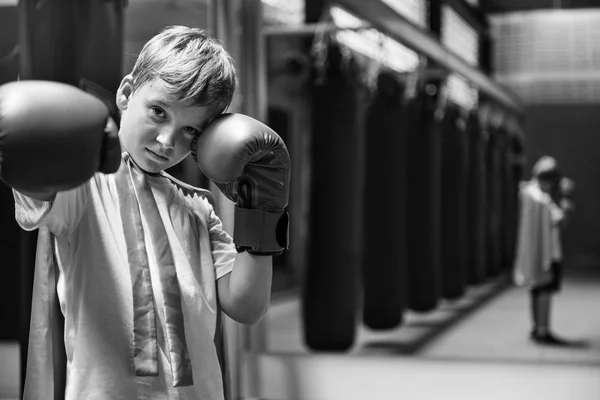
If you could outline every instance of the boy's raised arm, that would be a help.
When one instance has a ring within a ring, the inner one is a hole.
[[[216,184],[226,197],[235,203],[235,224],[233,237],[238,253],[232,272],[218,281],[219,296],[223,309],[230,317],[243,323],[254,323],[262,318],[269,306],[272,275],[272,256],[281,254],[288,246],[289,219],[287,211],[291,165],[288,151],[282,139],[269,127],[254,119],[240,114],[224,114],[214,119],[192,144],[192,154],[204,174]]]

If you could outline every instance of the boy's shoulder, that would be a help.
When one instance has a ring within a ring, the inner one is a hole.
[[[163,177],[172,185],[183,192],[184,195],[194,197],[192,196],[197,196],[206,199],[212,206],[216,211],[216,201],[213,193],[209,190],[203,188],[199,188],[184,182],[178,179],[163,171],[159,174]]]
[[[522,193],[524,196],[537,203],[547,205],[551,201],[548,195],[542,191],[538,183],[533,180],[522,183],[521,188]]]

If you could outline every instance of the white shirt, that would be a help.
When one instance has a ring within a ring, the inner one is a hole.
[[[553,202],[550,196],[541,190],[537,182],[532,181],[520,183],[520,219],[517,238],[516,256],[514,261],[513,278],[517,285],[533,287],[547,283],[552,279],[551,270],[551,264],[555,261],[560,261],[562,254],[559,235],[558,216],[552,208]]]
[[[186,387],[172,387],[168,347],[164,339],[164,322],[163,301],[152,244],[145,228],[145,240],[148,252],[157,319],[159,354],[159,377],[135,377],[133,371],[133,311],[132,288],[118,198],[114,175],[96,174],[91,180],[76,189],[59,193],[53,203],[36,201],[14,191],[16,220],[24,230],[46,227],[55,235],[55,249],[59,270],[57,292],[65,322],[65,344],[68,362],[66,399],[128,399],[224,399],[222,376],[213,342],[216,326],[216,280],[232,271],[236,253],[231,237],[223,230],[221,222],[207,199],[174,183],[164,175],[148,177],[166,232],[175,264],[180,288],[186,340],[192,365],[194,385]]]
[[[560,223],[564,217],[564,212],[561,207],[556,204],[551,198],[549,205],[551,214],[552,224],[552,260],[556,262],[561,262],[563,257],[562,250],[560,235]]]

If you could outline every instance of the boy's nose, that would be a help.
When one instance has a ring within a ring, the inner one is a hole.
[[[165,127],[160,130],[158,135],[156,139],[165,149],[172,148],[174,148],[175,144],[175,140],[176,134],[175,129],[172,127]]]

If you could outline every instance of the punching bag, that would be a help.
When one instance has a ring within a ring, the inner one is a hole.
[[[508,149],[509,153],[508,160],[508,166],[510,178],[509,191],[508,195],[509,197],[509,213],[508,218],[509,222],[508,231],[508,251],[509,267],[513,265],[516,254],[516,242],[519,214],[519,184],[523,177],[523,147],[519,137],[518,127],[511,126]]]
[[[6,5],[0,6],[0,26],[2,26],[2,35],[0,35],[0,85],[7,82],[17,80],[19,75],[19,48],[18,44],[19,26],[19,18],[17,2],[15,0],[14,5]]]
[[[484,282],[486,275],[486,226],[485,222],[486,210],[486,180],[485,155],[486,141],[483,132],[480,128],[480,112],[476,110],[470,113],[467,125],[469,148],[468,158],[469,162],[467,191],[468,189],[467,204],[468,233],[467,238],[468,248],[467,257],[467,283],[473,285]]]
[[[406,178],[406,133],[403,128],[408,115],[402,102],[403,88],[398,79],[392,72],[381,71],[378,78],[376,95],[366,110],[365,131],[366,138],[364,224],[362,235],[365,246],[362,264],[363,292],[363,323],[373,329],[390,329],[400,325],[406,301],[405,206]]]
[[[410,120],[409,121],[407,155],[408,164],[407,183],[407,256],[408,308],[417,312],[425,312],[433,310],[437,306],[441,293],[440,260],[440,187],[441,163],[441,137],[443,125],[443,95],[438,95],[440,87],[438,83],[427,83],[420,80],[415,95],[408,103]]]
[[[20,39],[21,79],[33,79],[57,81],[79,86],[81,78],[89,80],[115,94],[123,74],[122,68],[123,60],[123,9],[127,0],[79,0],[49,1],[23,0],[19,2],[20,14]]]
[[[46,1],[22,0],[18,2],[19,12],[19,48],[20,80],[45,80],[56,81],[78,86],[99,96],[112,111],[116,108],[113,99],[122,76],[123,46],[123,9],[127,0],[52,0]],[[20,231],[19,261],[21,276],[20,282],[21,302],[20,311],[21,382],[22,386],[25,378],[33,281],[37,236],[37,231],[28,232]],[[54,344],[57,353],[55,357],[55,389],[54,398],[64,398],[64,393],[66,378],[66,358],[61,332],[56,332],[54,337],[59,339]],[[58,331],[62,330],[62,324],[56,324]],[[58,307],[58,300],[54,306]]]
[[[487,273],[488,277],[496,277],[499,273],[501,268],[500,241],[500,215],[499,211],[500,207],[500,171],[499,134],[497,130],[497,111],[493,111],[488,124],[489,135],[486,152],[487,172],[487,230],[486,234],[487,240]]]
[[[3,274],[0,283],[0,315],[2,315],[2,322],[0,326],[0,340],[12,341],[19,340],[20,320],[19,307],[21,303],[18,283],[20,278],[18,243],[20,229],[15,219],[14,199],[11,187],[0,181],[0,259],[3,265]],[[0,35],[0,85],[18,79],[19,72],[18,29],[18,7],[15,1],[15,5],[6,5],[0,6],[0,26],[2,26],[2,35]]]
[[[442,296],[447,299],[458,299],[464,294],[466,286],[466,240],[467,218],[465,205],[466,201],[467,181],[467,147],[464,121],[457,106],[449,105],[446,109],[444,120],[444,130],[442,136],[441,214],[441,229],[442,235],[441,246]]]
[[[499,183],[500,187],[499,189],[500,197],[499,218],[500,224],[499,228],[500,246],[500,271],[506,271],[510,264],[509,259],[509,250],[510,208],[511,204],[510,195],[511,178],[509,164],[509,139],[506,127],[504,125],[499,128],[499,166],[500,176]]]
[[[357,93],[360,89],[356,73],[342,56],[340,48],[330,43],[327,52],[327,61],[312,87],[311,110],[312,115],[311,128],[311,181],[309,233],[309,251],[304,286],[302,315],[305,342],[310,349],[325,351],[347,351],[354,343],[357,319],[359,280],[359,268],[361,260],[359,222],[361,211],[359,200],[362,196],[360,141],[363,127],[358,120],[359,108]]]

